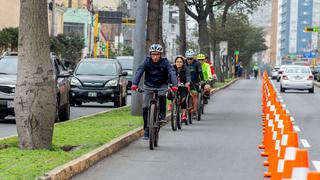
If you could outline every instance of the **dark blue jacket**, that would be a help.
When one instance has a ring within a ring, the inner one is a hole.
[[[188,68],[191,75],[191,82],[194,83],[198,83],[202,80],[204,79],[201,66],[200,62],[196,60],[193,60],[192,64],[191,65],[187,63],[185,64],[187,68]]]
[[[155,88],[159,88],[163,86],[168,84],[168,82],[172,82],[172,83],[175,87],[177,84],[177,79],[176,74],[173,68],[170,64],[168,60],[165,58],[161,58],[159,62],[157,63],[153,63],[151,58],[147,57],[146,59],[138,68],[132,82],[133,85],[138,85],[143,74],[144,72],[145,74],[145,79],[144,84],[147,86]]]

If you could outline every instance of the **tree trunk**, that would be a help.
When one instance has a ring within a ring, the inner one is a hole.
[[[155,43],[159,43],[160,38],[159,37],[160,32],[159,34],[160,27],[159,23],[160,9],[160,4],[159,0],[149,0],[148,7],[147,27],[147,35],[146,46],[146,50],[147,54],[149,54],[148,49],[150,46],[150,45]]]
[[[210,43],[211,48],[212,46],[213,56],[213,60],[215,71],[215,73],[218,79],[220,79],[221,75],[221,65],[217,53],[217,42],[215,37],[217,32],[217,26],[215,16],[213,12],[213,9],[211,9],[211,11],[209,13],[209,25],[211,34]]]
[[[179,15],[179,21],[180,41],[180,54],[183,55],[185,54],[186,50],[186,22],[185,9],[185,5],[184,0],[180,0],[178,1]]]
[[[53,72],[53,66],[50,57],[50,52],[48,26],[48,22],[47,1],[39,0],[21,0],[20,15],[19,38],[19,58],[17,83],[15,97],[15,114],[20,148],[25,149],[47,149],[51,148],[54,122],[56,113],[56,96],[55,89],[56,85]]]
[[[199,40],[198,40],[200,48],[201,53],[204,53],[209,54],[210,52],[209,37],[208,31],[207,22],[206,18],[199,18],[198,22],[199,28],[198,33],[199,31]]]
[[[163,37],[163,26],[162,28],[163,20],[163,0],[159,0],[159,7],[160,9],[159,14],[162,14],[160,15],[159,16],[159,45],[160,43],[163,47],[164,52],[163,55],[164,57],[166,54],[166,49]]]

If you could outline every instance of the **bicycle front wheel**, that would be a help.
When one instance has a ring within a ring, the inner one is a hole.
[[[190,95],[188,95],[186,100],[187,104],[187,110],[188,116],[188,121],[187,121],[185,121],[185,124],[188,125],[188,122],[189,121],[190,124],[194,123],[192,121],[192,114],[191,110],[192,104],[192,99]]]
[[[176,105],[177,104],[176,100],[172,100],[171,103],[171,108],[172,106],[171,111],[171,126],[173,131],[176,131],[177,127],[176,124],[177,126],[176,119],[177,121],[176,116],[176,110],[177,112]]]
[[[197,113],[198,117],[197,115],[197,120],[200,121],[201,120],[202,106],[203,97],[200,93],[200,95],[198,95],[198,99],[199,97],[198,102],[198,109]]]
[[[149,120],[149,146],[150,150],[153,150],[154,149],[155,135],[154,129],[154,125],[156,121],[155,117],[156,113],[155,114],[156,110],[156,106],[155,104],[151,104],[149,111],[149,116],[148,114]]]
[[[177,102],[176,105],[176,125],[178,129],[181,129],[181,123],[180,112],[181,108],[180,107],[180,103]]]

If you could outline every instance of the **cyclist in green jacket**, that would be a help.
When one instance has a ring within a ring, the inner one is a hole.
[[[197,55],[197,59],[200,63],[202,68],[203,77],[205,82],[204,89],[204,103],[207,104],[207,100],[210,96],[211,85],[210,87],[209,82],[212,81],[213,77],[211,71],[210,65],[209,64],[205,62],[206,56],[203,54],[201,53]]]

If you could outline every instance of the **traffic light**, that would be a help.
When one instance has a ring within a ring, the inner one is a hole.
[[[102,43],[102,52],[105,52],[106,50],[106,48],[105,43]]]
[[[318,27],[305,27],[305,32],[319,32],[320,30],[320,28]]]
[[[239,50],[235,50],[235,55],[239,55]]]

